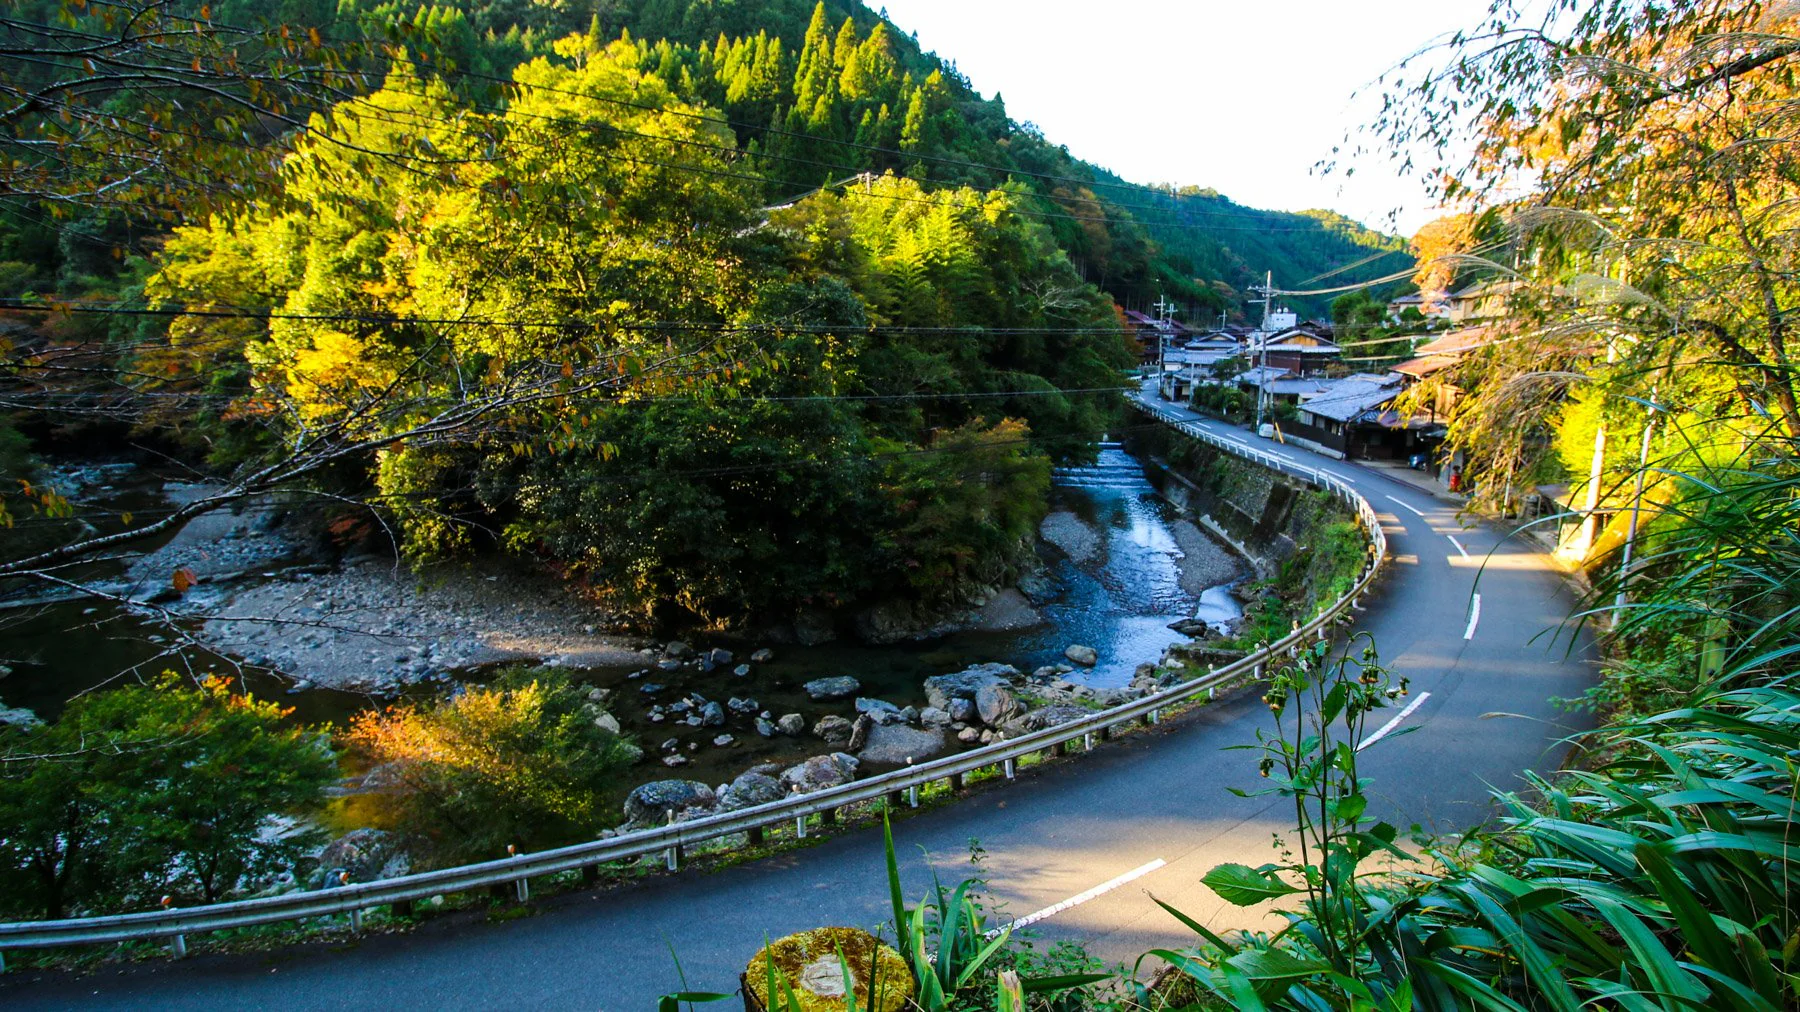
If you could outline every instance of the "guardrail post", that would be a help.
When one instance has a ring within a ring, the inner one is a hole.
[[[1094,747],[1094,734],[1090,732],[1083,735],[1084,751],[1091,751]]]
[[[671,845],[666,852],[666,863],[668,871],[673,872],[678,870],[680,855],[679,843]],[[667,824],[673,826],[675,822],[675,813],[672,809],[667,812]]]
[[[1067,755],[1068,748],[1067,741],[1059,741],[1052,746],[1052,755],[1059,758]]]
[[[354,908],[349,911],[349,916],[351,927],[353,934],[360,934],[362,931],[362,912],[360,908]]]
[[[888,793],[887,797],[888,809],[895,810],[901,807],[904,802],[905,791],[897,789]]]
[[[1159,724],[1160,720],[1160,708],[1150,710],[1150,722],[1152,726]]]
[[[521,903],[527,902],[530,898],[528,877],[522,877],[514,881],[517,900]],[[520,856],[515,845],[508,844],[507,849],[509,858],[516,859]],[[671,823],[673,820],[673,811],[670,815]],[[671,870],[674,870],[673,862],[671,862]]]
[[[1010,780],[1015,778],[1016,774],[1016,764],[1015,760],[1010,758],[1003,761],[1003,772],[1005,777]]]
[[[959,792],[963,790],[964,786],[964,778],[962,773],[951,773],[947,779],[949,789],[953,792]]]
[[[172,958],[179,959],[185,958],[187,954],[187,948],[185,940],[185,935],[181,934],[171,936],[169,945]],[[175,910],[172,896],[166,895],[161,898],[161,905],[164,910],[169,911]]]
[[[919,807],[920,799],[920,785],[914,784],[907,789],[908,799],[910,806],[915,809]],[[906,763],[909,768],[914,765],[914,757],[908,756],[906,759]]]

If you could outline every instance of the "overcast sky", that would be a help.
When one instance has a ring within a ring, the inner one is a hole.
[[[1401,59],[1448,33],[1477,24],[1488,0],[986,0],[872,0],[892,21],[959,69],[984,96],[1002,93],[1013,119],[1037,123],[1050,140],[1135,182],[1205,185],[1249,206],[1282,210],[1326,207],[1384,229],[1388,212],[1399,208],[1398,229],[1406,235],[1435,216],[1417,180],[1399,178],[1381,161],[1369,160],[1351,177],[1314,175],[1312,169],[1369,110],[1350,99]]]

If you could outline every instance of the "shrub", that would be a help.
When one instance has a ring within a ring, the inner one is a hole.
[[[641,750],[597,722],[601,713],[566,676],[547,669],[505,670],[490,686],[470,687],[449,699],[364,712],[353,719],[347,739],[371,763],[390,767],[396,790],[374,797],[377,820],[424,844],[442,860],[491,858],[504,853],[508,844],[534,849],[586,839],[613,823],[617,772],[640,758]]]
[[[321,736],[284,723],[289,710],[230,691],[224,682],[211,678],[190,689],[172,672],[157,683],[78,697],[53,724],[0,729],[0,900],[8,909],[56,918],[76,910],[114,913],[117,906],[148,905],[166,893],[210,902],[288,868],[316,839],[314,832],[281,830],[277,816],[311,809],[336,775],[335,758]]]

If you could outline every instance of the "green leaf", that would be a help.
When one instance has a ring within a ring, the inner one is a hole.
[[[1202,882],[1230,904],[1245,907],[1301,891],[1281,881],[1269,865],[1260,870],[1242,864],[1228,863],[1217,866],[1202,878]]]
[[[1302,959],[1281,948],[1249,949],[1228,958],[1225,962],[1253,980],[1281,980],[1310,977],[1331,972],[1332,964],[1320,959]]]
[[[1110,980],[1115,975],[1104,973],[1080,973],[1022,979],[1022,988],[1027,993],[1047,993],[1070,989]]]

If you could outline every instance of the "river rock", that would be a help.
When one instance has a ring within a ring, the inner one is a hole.
[[[981,686],[992,684],[1009,684],[1021,676],[1017,668],[1007,664],[989,663],[974,665],[954,673],[927,678],[923,684],[929,705],[950,711],[950,702],[955,699],[973,700]]]
[[[853,780],[859,763],[855,758],[840,752],[829,755],[815,756],[784,770],[780,777],[781,784],[790,792],[809,793],[845,784]]]
[[[724,708],[718,702],[708,701],[701,709],[701,725],[710,727],[723,726],[726,720]]]
[[[929,728],[943,728],[953,723],[951,715],[948,711],[935,707],[927,707],[919,712],[919,723],[923,726]]]
[[[885,724],[900,723],[904,722],[901,709],[890,702],[878,699],[860,697],[855,700],[855,708],[859,714],[868,714],[876,723]]]
[[[14,726],[24,728],[38,726],[44,722],[31,709],[20,707],[6,707],[0,704],[0,726]]]
[[[983,722],[992,726],[998,726],[1019,713],[1023,708],[1011,686],[1003,683],[984,684],[977,692],[975,702],[978,714]]]
[[[902,765],[909,759],[920,761],[941,752],[946,746],[945,735],[940,731],[914,728],[899,724],[878,725],[871,728],[867,741],[857,753],[858,757],[867,762],[889,765]]]
[[[690,780],[671,779],[655,781],[639,786],[630,793],[623,804],[623,811],[628,823],[643,826],[652,826],[666,823],[671,812],[680,813],[692,810],[711,810],[717,806],[718,799],[714,790],[704,783]],[[665,764],[670,759],[686,760],[684,756],[677,755],[665,758]]]
[[[739,664],[733,668],[733,674],[737,677],[747,677],[751,672],[751,666],[748,664]]]
[[[594,725],[615,735],[621,734],[621,726],[617,718],[609,712],[603,710],[593,721]]]
[[[803,715],[796,713],[788,713],[780,717],[776,722],[776,726],[780,733],[790,737],[797,737],[805,731],[805,721]]]
[[[686,756],[677,754],[664,756],[661,761],[665,766],[673,768],[688,764],[689,761]]]
[[[750,771],[738,776],[718,794],[718,810],[722,812],[733,811],[781,800],[786,795],[782,785],[775,777],[762,772]]]
[[[707,657],[717,667],[729,667],[733,664],[734,658],[732,651],[722,648],[713,648],[708,652]]]
[[[1013,735],[1021,735],[1085,718],[1094,712],[1081,707],[1065,705],[1057,705],[1039,708],[1015,717],[1004,725],[1004,730]]]
[[[759,664],[764,664],[774,661],[775,654],[770,648],[764,647],[756,650],[751,654],[749,659],[752,663]]]
[[[1091,667],[1097,664],[1098,656],[1097,652],[1093,647],[1077,644],[1066,647],[1063,655],[1072,663],[1086,667]]]
[[[850,752],[854,753],[860,750],[866,742],[871,728],[877,723],[873,715],[869,713],[860,713],[853,722],[851,736],[845,747]]]
[[[1192,638],[1203,637],[1210,631],[1210,627],[1205,621],[1195,618],[1186,618],[1168,624],[1167,627],[1181,635]]]
[[[773,737],[777,733],[777,729],[775,724],[766,718],[760,716],[755,719],[754,724],[756,730],[759,735],[765,738]]]
[[[961,698],[956,698],[948,701],[948,712],[954,723],[972,723],[978,720],[979,716],[976,704],[973,699]]]
[[[957,732],[957,737],[959,741],[965,744],[975,744],[980,740],[982,732],[980,729],[973,727],[965,727]]]
[[[820,719],[813,727],[813,734],[831,744],[841,744],[849,741],[853,732],[853,723],[846,718],[836,715],[829,715]]]
[[[915,725],[919,723],[920,715],[920,710],[917,706],[908,705],[899,711],[900,720],[904,723],[911,725]]]
[[[324,847],[317,856],[324,885],[335,885],[343,882],[338,873],[348,872],[348,882],[366,882],[406,875],[410,869],[410,861],[395,834],[380,829],[360,828],[343,835]]]
[[[681,662],[673,658],[664,658],[657,661],[655,666],[659,671],[670,672],[679,670],[681,666]]]
[[[745,698],[731,697],[726,705],[734,712],[742,714],[753,713],[761,709],[757,701],[751,698]]]
[[[664,648],[665,656],[678,661],[690,659],[694,656],[693,648],[688,644],[682,641],[670,641]]]
[[[733,747],[736,743],[735,735],[727,734],[721,734],[713,739],[712,744],[716,747]]]
[[[803,687],[813,701],[829,701],[855,696],[861,689],[861,683],[851,676],[835,676],[807,681]]]

